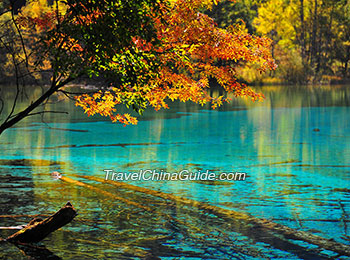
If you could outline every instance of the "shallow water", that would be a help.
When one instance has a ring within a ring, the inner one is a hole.
[[[52,214],[69,200],[80,213],[73,222],[50,235],[42,243],[54,256],[48,256],[42,251],[34,254],[37,259],[47,259],[57,257],[64,259],[156,259],[268,259],[272,258],[291,259],[326,259],[338,255],[302,241],[295,241],[270,232],[262,232],[245,219],[224,218],[206,210],[174,201],[86,179],[77,175],[105,178],[105,168],[118,172],[137,172],[141,170],[150,170],[172,172],[188,171],[231,172],[243,172],[247,175],[245,181],[128,181],[130,184],[179,196],[236,212],[245,213],[260,219],[267,219],[295,229],[304,231],[345,244],[350,245],[350,122],[350,86],[290,87],[275,86],[258,89],[267,96],[264,102],[255,103],[242,99],[235,99],[217,111],[191,104],[174,103],[170,110],[157,112],[147,111],[137,126],[116,125],[100,117],[88,118],[67,99],[50,105],[51,109],[69,111],[70,115],[52,114],[42,117],[29,118],[18,126],[4,132],[0,139],[1,215],[42,214]],[[94,186],[115,196],[56,180],[49,174],[55,170],[66,176]],[[25,259],[24,254],[13,245],[1,244],[0,259]],[[11,218],[0,216],[1,226],[9,226],[27,223],[31,219],[24,217]],[[152,209],[148,210],[118,200],[116,195]],[[12,232],[0,229],[0,237],[5,237]]]

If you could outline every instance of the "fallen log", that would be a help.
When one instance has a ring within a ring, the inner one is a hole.
[[[118,196],[109,192],[105,191],[88,184],[63,176],[62,175],[59,179],[62,181],[73,184],[79,186],[87,188],[95,191],[96,192],[100,193],[113,198],[117,200],[119,200],[127,204],[132,205],[145,210],[149,211],[153,210],[152,209],[148,207],[132,201],[126,199]]]
[[[247,214],[214,206],[206,203],[170,194],[137,186],[122,182],[107,180],[92,176],[73,175],[73,176],[87,179],[102,183],[107,183],[122,188],[151,195],[193,207],[209,212],[224,219],[230,220],[241,221],[252,226],[256,229],[264,229],[272,232],[276,234],[279,234],[288,239],[299,240],[318,246],[321,248],[329,250],[345,256],[350,256],[350,246],[337,242],[332,239],[324,238],[304,231],[300,231],[271,221],[270,220],[257,218]]]
[[[61,176],[59,179],[64,182],[83,187],[92,190],[96,192],[123,202],[130,205],[134,206],[143,210],[151,212],[160,216],[164,217],[181,225],[187,228],[186,233],[189,233],[197,238],[199,233],[205,234],[208,237],[217,239],[217,237],[209,232],[198,227],[190,224],[182,220],[174,218],[174,217],[162,212],[144,205],[124,198],[116,195],[104,190],[98,188],[89,184],[84,183],[70,178],[69,177]],[[249,248],[249,253],[247,250],[248,245],[241,249],[239,246],[232,244],[232,241],[227,242],[224,247],[233,247],[238,252],[244,252],[244,253],[252,256],[261,258],[261,253],[252,248]]]
[[[76,210],[75,210],[70,202],[66,202],[68,203],[54,214],[44,220],[40,219],[41,218],[36,218],[30,221],[24,228],[5,239],[7,241],[13,243],[35,243],[40,241],[44,239],[48,235],[58,229],[72,221],[77,214]]]

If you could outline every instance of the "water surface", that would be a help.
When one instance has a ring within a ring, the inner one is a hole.
[[[350,211],[350,98],[350,86],[318,86],[312,87],[274,86],[257,89],[266,95],[266,101],[256,103],[243,99],[236,99],[217,110],[190,104],[174,103],[169,110],[156,112],[147,111],[137,126],[123,127],[100,117],[89,118],[71,102],[57,97],[48,108],[69,112],[69,115],[51,114],[44,117],[30,117],[16,127],[5,131],[0,138],[1,215],[40,214],[52,214],[69,200],[80,213],[73,222],[46,238],[43,243],[52,254],[63,259],[156,259],[268,259],[272,258],[291,259],[326,259],[338,255],[302,241],[293,241],[274,234],[261,232],[245,220],[224,219],[205,210],[146,194],[86,179],[77,175],[105,178],[104,168],[120,172],[135,172],[148,169],[157,171],[178,172],[182,170],[219,172],[243,172],[247,174],[245,181],[128,181],[133,185],[167,193],[279,223],[288,227],[304,231],[345,244],[350,245],[349,215]],[[66,176],[94,186],[115,195],[115,197],[53,179],[49,173],[53,171],[58,171]],[[0,255],[3,259],[21,259],[24,255],[14,246],[3,244]],[[0,215],[1,227],[27,223],[31,219],[25,217],[11,218]],[[148,210],[118,200],[116,195],[152,209]],[[5,237],[12,232],[0,230],[0,236]]]

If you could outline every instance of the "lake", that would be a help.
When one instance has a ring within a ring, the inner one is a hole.
[[[217,110],[188,103],[173,103],[170,110],[146,111],[136,127],[114,124],[102,117],[88,117],[69,100],[57,95],[48,106],[48,110],[66,111],[70,114],[52,114],[31,117],[1,134],[0,167],[0,226],[15,226],[28,223],[32,214],[46,216],[54,213],[69,200],[79,213],[72,222],[47,237],[41,244],[47,248],[28,253],[36,259],[301,259],[349,259],[333,251],[320,248],[312,242],[291,237],[283,231],[278,233],[273,223],[277,223],[284,230],[303,231],[302,235],[313,234],[316,240],[325,238],[350,247],[350,86],[267,86],[255,88],[267,97],[262,103],[243,99],[234,99]],[[245,173],[245,180],[182,180],[178,177],[171,180],[130,180],[121,182],[131,185],[118,185],[117,181],[104,182],[106,170],[122,173],[150,171],[175,173],[186,172],[237,173]],[[1,243],[0,259],[27,259],[24,253],[13,245]],[[69,178],[84,183],[79,186],[51,177],[54,170]],[[9,100],[14,97],[11,89],[5,88],[1,93]],[[14,230],[0,230],[0,237],[7,237]],[[38,95],[38,88],[30,94]]]

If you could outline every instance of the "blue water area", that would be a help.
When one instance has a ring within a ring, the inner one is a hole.
[[[50,214],[70,200],[80,213],[73,222],[48,237],[43,243],[52,254],[63,259],[194,259],[328,259],[332,258],[347,259],[342,253],[330,248],[320,248],[318,243],[305,238],[312,234],[317,242],[325,238],[350,247],[350,86],[316,86],[312,87],[276,86],[256,89],[265,93],[266,101],[256,103],[243,99],[235,99],[218,110],[211,110],[209,106],[202,107],[193,104],[173,103],[170,110],[156,112],[148,110],[136,126],[121,126],[100,117],[89,118],[68,100],[52,104],[50,109],[69,111],[69,115],[52,114],[43,118],[37,117],[29,118],[16,127],[5,131],[0,138],[0,176],[1,226],[8,226],[26,223],[29,219],[25,217],[11,218],[3,215]],[[245,180],[130,180],[122,182],[147,189],[148,193],[100,182],[105,178],[106,169],[122,173],[149,171],[176,173],[183,171],[220,173],[245,173]],[[3,245],[1,257],[20,260],[23,256],[15,246]],[[53,171],[90,186],[74,185],[51,177]],[[297,239],[287,235],[288,228],[305,232]],[[286,232],[279,232],[268,224],[262,227],[258,223],[279,223]],[[155,196],[155,190],[174,196],[169,198]],[[9,234],[9,230],[0,230],[1,238]],[[186,204],[180,198],[191,201]]]

